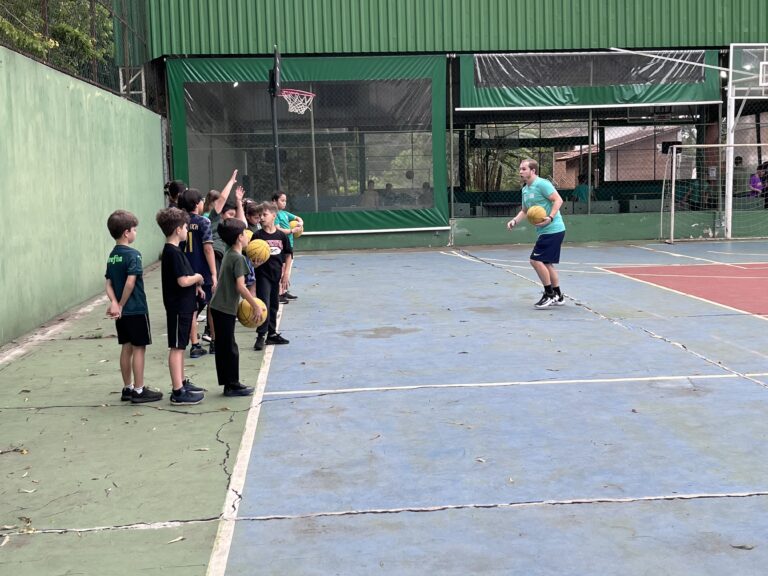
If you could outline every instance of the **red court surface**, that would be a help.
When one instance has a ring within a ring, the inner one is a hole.
[[[768,315],[768,263],[748,263],[744,264],[717,264],[611,267],[605,269],[611,272],[709,301],[734,309],[756,315]]]

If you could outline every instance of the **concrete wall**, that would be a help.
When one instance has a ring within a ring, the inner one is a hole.
[[[103,291],[106,259],[113,242],[106,228],[107,216],[119,207],[134,212],[140,220],[137,248],[143,252],[145,266],[156,260],[164,242],[153,216],[163,204],[161,117],[133,103],[0,47],[0,198],[2,202],[2,224],[0,234],[0,345],[9,341]]]

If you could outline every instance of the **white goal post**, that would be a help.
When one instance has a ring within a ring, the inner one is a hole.
[[[662,205],[660,219],[660,237],[668,242],[693,239],[768,238],[768,143],[745,143],[738,144],[678,145],[671,147],[662,193]],[[729,171],[727,165],[730,156],[734,168]]]

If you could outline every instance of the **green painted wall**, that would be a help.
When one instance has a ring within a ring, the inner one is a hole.
[[[639,48],[688,46],[693,47],[724,47],[733,42],[765,42],[765,24],[768,20],[768,3],[763,0],[147,0],[150,59],[166,55],[262,55],[272,53],[274,43],[286,54],[462,52],[604,49],[611,47]]]
[[[0,345],[7,342],[103,290],[106,258],[113,242],[105,226],[108,214],[122,207],[135,213],[141,222],[136,247],[144,253],[145,265],[155,261],[164,241],[153,216],[163,203],[162,139],[160,117],[137,105],[0,47],[0,197],[2,201],[3,222],[0,232]]]

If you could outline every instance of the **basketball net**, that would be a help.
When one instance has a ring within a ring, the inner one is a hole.
[[[288,111],[294,113],[303,114],[310,108],[315,95],[314,93],[291,89],[284,89],[280,92],[280,96],[288,103]]]

